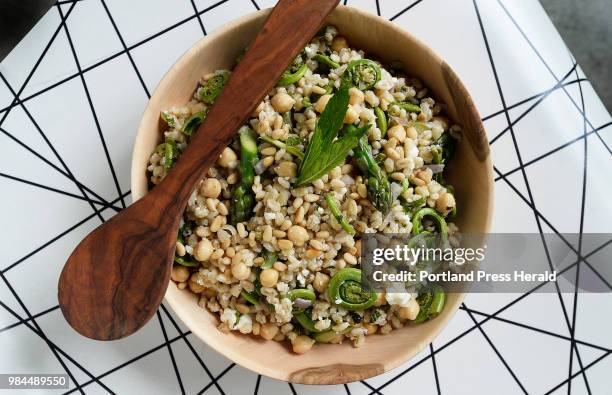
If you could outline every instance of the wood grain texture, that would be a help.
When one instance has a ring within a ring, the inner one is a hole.
[[[72,327],[85,336],[101,340],[111,340],[127,336],[142,327],[156,311],[168,286],[179,222],[194,185],[234,137],[237,130],[242,125],[299,52],[318,30],[325,18],[337,4],[339,0],[281,0],[272,11],[244,57],[234,71],[226,86],[180,159],[164,180],[149,194],[89,234],[71,254],[60,276],[58,296],[62,312]]]
[[[303,369],[290,374],[289,381],[307,384],[342,384],[365,379],[380,374],[384,373],[384,366],[380,363],[374,363],[365,365],[341,364],[337,364]]]
[[[440,316],[422,325],[404,327],[389,334],[368,336],[366,341],[359,349],[347,344],[317,344],[307,353],[302,355],[292,354],[290,345],[235,333],[224,334],[217,330],[218,316],[198,306],[198,296],[187,291],[181,291],[171,281],[166,292],[166,302],[190,330],[210,347],[239,365],[267,376],[296,383],[329,384],[337,382],[338,370],[331,375],[306,373],[317,367],[345,366],[342,371],[351,371],[355,365],[358,372],[355,376],[342,373],[346,382],[379,374],[378,365],[385,372],[397,367],[422,351],[448,323],[459,307],[465,295],[461,290],[448,294],[447,305]],[[217,69],[232,68],[235,59],[260,29],[271,10],[263,10],[242,17],[216,30],[197,43],[171,68],[154,93],[143,115],[134,147],[131,186],[134,199],[143,198],[148,192],[146,168],[149,155],[160,141],[163,131],[159,126],[159,112],[168,108],[183,105],[191,98],[200,77]],[[338,6],[329,16],[325,23],[335,25],[352,47],[363,49],[386,62],[400,61],[408,75],[420,78],[438,100],[448,104],[448,116],[455,122],[463,123],[465,136],[479,132],[466,124],[465,116],[461,114],[461,100],[454,101],[452,96],[466,92],[460,82],[449,85],[442,73],[442,60],[433,51],[403,28],[357,8]],[[460,213],[456,222],[463,231],[474,233],[488,232],[493,209],[492,203],[493,181],[490,155],[483,161],[478,158],[469,141],[472,137],[467,137],[458,144],[449,177],[457,192]],[[475,119],[480,118],[475,108],[469,105],[467,113]]]

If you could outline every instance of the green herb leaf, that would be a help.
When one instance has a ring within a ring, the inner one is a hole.
[[[344,84],[337,93],[331,98],[316,124],[315,131],[311,138],[299,170],[299,174],[296,182],[298,186],[306,184],[319,178],[335,167],[342,163],[346,158],[350,150],[356,146],[360,137],[364,135],[370,126],[355,129],[336,139],[339,131],[343,124],[343,120],[347,110],[349,101],[348,86]]]

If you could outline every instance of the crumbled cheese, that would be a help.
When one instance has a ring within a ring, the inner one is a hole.
[[[223,312],[220,317],[221,321],[227,324],[230,329],[233,329],[236,324],[237,318],[237,312],[234,310],[230,308],[226,308]]]
[[[315,322],[314,326],[318,331],[322,331],[327,329],[329,328],[331,324],[331,320],[329,319],[323,319]]]
[[[245,314],[241,315],[239,320],[237,324],[233,327],[230,326],[231,329],[239,330],[241,333],[246,334],[250,333],[252,330],[252,320],[249,314]]]
[[[386,292],[385,297],[389,305],[397,305],[401,307],[408,307],[411,299],[411,294],[407,293],[387,293]]]
[[[292,315],[292,301],[288,298],[284,298],[278,303],[274,304],[275,317],[278,323],[286,323],[291,321]]]

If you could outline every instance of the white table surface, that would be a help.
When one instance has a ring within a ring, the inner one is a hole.
[[[110,392],[132,394],[206,393],[315,394],[459,394],[582,393],[610,394],[612,390],[612,294],[574,294],[472,295],[432,346],[401,367],[365,382],[319,387],[289,384],[261,377],[233,364],[199,341],[164,307],[140,333],[110,344],[83,339],[68,327],[57,307],[56,284],[61,267],[74,246],[87,233],[116,212],[105,201],[118,208],[130,201],[129,170],[133,138],[148,96],[169,66],[205,33],[241,15],[274,4],[273,0],[127,0],[67,0],[52,8],[0,65],[0,219],[0,373],[62,373],[67,369],[76,382],[70,390],[93,394]],[[612,127],[609,115],[537,0],[421,0],[349,0],[349,4],[378,13],[407,29],[427,43],[454,67],[475,99],[491,141],[496,174],[493,232],[612,232],[610,198]],[[590,260],[610,251],[609,245],[592,255],[582,251]]]

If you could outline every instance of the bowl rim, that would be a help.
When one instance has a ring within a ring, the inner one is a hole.
[[[183,53],[164,75],[156,87],[141,116],[133,146],[130,179],[132,198],[134,202],[144,196],[148,191],[148,182],[141,182],[147,166],[137,161],[140,140],[150,132],[147,128],[145,115],[150,111],[151,101],[172,78],[174,69],[190,62],[189,54],[198,52],[210,42],[226,34],[237,27],[254,21],[268,14],[272,8],[266,8],[249,13],[233,20],[219,27],[198,41]],[[290,381],[292,377],[288,374],[281,374],[278,369],[269,368],[265,363],[254,364],[251,359],[232,349],[227,349],[220,341],[220,336],[211,336],[197,329],[194,314],[183,314],[181,308],[177,308],[179,302],[176,297],[179,291],[171,280],[164,299],[168,303],[180,320],[202,341],[217,352],[232,361],[259,374],[283,381]],[[410,40],[434,60],[445,65],[452,74],[456,75],[450,66],[432,49],[406,29],[370,12],[351,6],[339,5],[332,13],[344,13],[355,14],[386,26],[402,37],[402,40]],[[427,333],[416,347],[417,353],[398,352],[391,358],[385,360],[383,371],[375,373],[381,374],[397,367],[411,359],[433,341],[454,316],[466,296],[465,292],[457,293],[456,302],[451,306],[452,310],[449,314],[438,319],[438,325]],[[490,232],[493,208],[493,172],[491,156],[488,152],[483,162],[485,163],[488,192],[488,207],[486,207],[486,221],[484,227],[484,232]],[[456,77],[458,87],[471,103],[472,98],[460,79]],[[470,112],[477,118],[477,126],[484,130],[481,118],[476,107],[472,106]],[[485,143],[488,150],[488,141],[485,137]],[[327,382],[315,383],[316,384],[332,384]],[[336,383],[344,383],[349,381],[339,381]],[[246,336],[241,334],[236,336]]]

